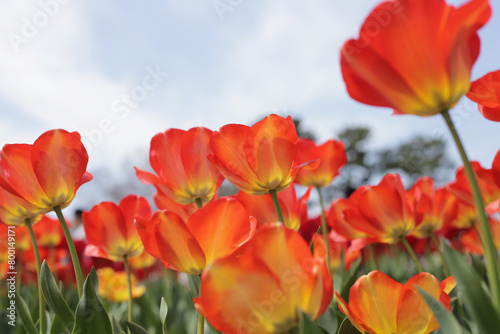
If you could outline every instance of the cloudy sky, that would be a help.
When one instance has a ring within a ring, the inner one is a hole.
[[[54,128],[62,128],[80,133],[90,155],[89,171],[107,170],[133,177],[132,165],[148,168],[149,141],[154,134],[173,127],[185,129],[201,125],[215,130],[227,123],[252,123],[270,113],[300,117],[306,128],[316,131],[321,141],[333,138],[341,128],[358,124],[370,126],[373,132],[371,145],[375,149],[396,143],[416,134],[441,137],[448,141],[449,136],[440,117],[391,116],[391,110],[366,106],[349,99],[340,74],[339,50],[345,40],[357,36],[361,23],[378,1],[372,0],[326,1],[272,0],[190,0],[138,1],[6,0],[0,3],[0,144],[23,142],[31,143],[44,131]],[[500,123],[485,121],[471,102],[463,100],[452,113],[470,156],[489,167],[500,142]],[[473,70],[474,79],[500,67],[499,18],[500,2],[491,1],[494,13],[488,25],[480,31],[482,42],[481,54]],[[450,143],[451,157],[458,157]],[[97,177],[93,182],[106,183]],[[99,196],[88,191],[86,196]],[[458,5],[465,1],[449,1]]]

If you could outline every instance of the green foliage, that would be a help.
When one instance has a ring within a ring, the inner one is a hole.
[[[20,294],[16,294],[16,298],[17,302],[16,306],[16,310],[19,315],[22,324],[28,334],[37,334],[38,332],[33,321],[28,307],[25,301],[21,295]]]
[[[434,314],[440,326],[440,331],[444,334],[462,334],[463,332],[461,327],[457,320],[453,316],[443,305],[443,304],[435,299],[429,294],[418,286],[416,288],[423,297],[431,310]]]
[[[452,275],[456,278],[460,298],[463,298],[465,307],[467,311],[472,317],[479,330],[480,333],[496,333],[500,327],[500,316],[495,312],[490,295],[484,289],[480,278],[477,274],[464,258],[464,256],[451,249],[449,246],[445,245],[445,250],[444,254],[445,260],[448,265]]]
[[[88,275],[83,287],[83,294],[77,306],[75,314],[75,325],[72,334],[86,334],[90,333],[95,334],[107,334],[112,333],[112,327],[110,319],[107,312],[98,298],[96,291],[98,286],[94,287],[93,283],[97,282],[96,279],[97,276],[94,269],[92,269],[90,274]]]
[[[45,260],[44,260],[41,267],[41,280],[42,290],[46,301],[49,306],[53,311],[58,319],[61,321],[62,325],[67,333],[71,333],[74,325],[74,317],[73,313],[62,295],[48,266]]]
[[[360,333],[350,321],[348,318],[345,318],[341,325],[337,334],[360,334]]]

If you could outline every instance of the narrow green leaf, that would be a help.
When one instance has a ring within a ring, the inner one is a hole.
[[[307,314],[303,313],[300,317],[299,330],[299,334],[328,334],[328,333],[311,320],[311,319]]]
[[[87,279],[90,279],[93,287],[94,287],[95,294],[98,295],[98,285],[99,287],[98,277],[96,271],[94,267],[92,267],[88,275]]]
[[[112,324],[112,333],[115,334],[119,334],[124,333],[124,332],[119,322],[113,315],[110,315],[110,319]]]
[[[360,334],[360,333],[356,328],[350,321],[348,318],[345,318],[341,325],[337,334]]]
[[[112,326],[107,312],[101,303],[96,293],[98,286],[94,288],[92,281],[96,281],[90,273],[84,283],[82,297],[78,303],[75,315],[75,325],[72,334],[107,334],[112,333]]]
[[[32,318],[28,307],[25,301],[20,294],[16,294],[16,298],[17,304],[15,305],[17,313],[19,314],[23,327],[25,328],[28,334],[38,334],[38,330],[36,328]]]
[[[337,328],[338,328],[338,324],[336,316],[332,309],[333,308],[328,307],[325,312],[316,319],[316,323],[330,334],[334,334]]]
[[[445,308],[443,304],[435,299],[429,294],[418,286],[416,288],[423,297],[431,310],[434,314],[440,326],[442,334],[463,334],[462,328],[458,322],[452,314]]]
[[[130,334],[148,334],[146,330],[146,329],[135,323],[131,322],[130,322],[127,320],[125,320],[126,325],[127,325],[130,332]]]
[[[41,281],[42,291],[47,303],[61,321],[64,327],[69,334],[73,328],[74,324],[74,316],[70,308],[66,302],[59,289],[52,274],[52,273],[45,260],[44,260],[41,267]]]
[[[168,311],[168,306],[164,298],[162,297],[161,299],[159,313],[160,318],[162,325],[162,333],[164,334],[168,334],[167,325],[167,321],[166,323]]]
[[[444,256],[452,275],[454,276],[457,282],[457,287],[461,296],[463,295],[464,305],[475,321],[478,327],[480,333],[496,333],[500,328],[500,317],[495,311],[491,298],[487,292],[483,289],[481,280],[475,271],[469,266],[464,257],[445,244]]]

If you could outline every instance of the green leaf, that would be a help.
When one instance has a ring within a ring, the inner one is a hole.
[[[25,301],[20,294],[16,294],[16,298],[17,304],[15,305],[17,313],[19,314],[23,327],[25,328],[28,334],[38,334],[38,331],[35,326],[28,307]]]
[[[416,288],[423,297],[431,310],[434,314],[440,326],[442,334],[463,334],[462,328],[458,322],[452,314],[446,309],[442,303],[438,301],[425,291],[417,286]]]
[[[142,327],[139,325],[134,323],[127,320],[125,320],[125,322],[128,327],[130,334],[148,334],[146,330]]]
[[[112,333],[115,334],[119,334],[124,333],[124,332],[120,324],[119,323],[113,315],[110,315],[110,319],[112,324]]]
[[[90,333],[95,334],[107,334],[112,333],[112,326],[107,312],[101,303],[97,295],[94,287],[92,281],[96,281],[92,275],[92,271],[91,271],[84,283],[82,296],[77,306],[75,317],[75,325],[72,334],[86,334]]]
[[[50,334],[54,334],[69,333],[66,328],[65,328],[63,323],[58,316],[54,314],[51,325],[50,330]]]
[[[168,306],[164,298],[162,297],[161,299],[159,313],[160,318],[162,325],[162,333],[164,334],[168,334],[167,325],[167,321],[166,323],[168,311]]]
[[[356,328],[350,321],[348,318],[345,318],[340,326],[339,330],[337,334],[360,334],[360,333]]]
[[[61,321],[67,333],[70,333],[73,328],[74,324],[74,316],[70,308],[66,302],[60,291],[50,270],[45,260],[44,260],[41,267],[41,281],[42,291],[47,303]]]
[[[328,334],[328,333],[311,320],[311,319],[306,313],[302,313],[300,317],[299,328],[299,334]]]
[[[333,308],[328,307],[325,312],[316,319],[316,323],[322,328],[331,334],[334,334],[338,326],[338,324],[336,316],[332,309]]]
[[[481,280],[475,271],[469,266],[464,257],[445,244],[444,256],[452,275],[456,278],[459,294],[463,296],[464,305],[475,321],[478,327],[480,333],[497,333],[500,328],[500,316],[496,313],[492,303],[491,298],[487,292],[483,289]]]
[[[87,279],[90,279],[96,295],[98,295],[98,285],[99,287],[98,277],[95,269],[92,265],[92,267],[88,275]]]

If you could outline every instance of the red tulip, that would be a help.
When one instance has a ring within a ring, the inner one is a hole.
[[[485,118],[492,121],[500,122],[500,70],[489,73],[477,80],[471,83],[470,89],[467,95],[468,98],[478,104],[478,109]]]
[[[305,164],[298,166],[294,164],[298,138],[294,123],[291,117],[284,118],[272,114],[250,127],[238,124],[225,125],[215,132],[210,139],[210,146],[213,152],[208,155],[209,160],[214,164],[229,181],[239,189],[250,194],[259,195],[267,194],[271,190],[281,191],[289,186],[293,181],[297,173]]]
[[[444,0],[396,0],[383,2],[374,9],[362,25],[359,38],[347,41],[341,49],[341,66],[343,76],[349,95],[356,100],[366,104],[393,108],[395,114],[413,114],[423,116],[434,115],[453,106],[469,90],[471,69],[479,54],[479,39],[477,32],[489,19],[491,12],[488,0],[472,0],[458,8],[446,4]]]
[[[319,159],[319,163],[317,168],[313,170],[302,169],[297,175],[294,182],[301,185],[305,186],[324,187],[330,185],[334,177],[338,175],[340,168],[347,163],[347,157],[345,151],[344,144],[339,141],[330,140],[319,146],[316,145],[313,140],[303,138],[299,138],[297,145],[297,152],[295,160],[297,165],[313,160]]]
[[[157,175],[136,168],[136,174],[140,181],[146,184],[153,184],[162,192],[178,203],[185,204],[194,203],[198,197],[203,202],[208,202],[215,196],[223,178],[216,168],[209,163],[206,157],[210,150],[208,144],[212,131],[201,126],[187,131],[176,129],[170,129],[156,135],[151,139],[150,158],[151,166]]]
[[[133,195],[128,195],[120,201],[119,206],[112,202],[103,202],[95,206],[89,212],[83,212],[82,217],[87,239],[89,244],[85,250],[85,255],[104,258],[119,262],[123,261],[124,256],[131,257],[139,255],[143,252],[144,248],[139,235],[136,230],[134,222],[137,217],[148,219],[151,217],[151,209],[148,202],[144,197]]]
[[[256,219],[248,215],[242,204],[233,198],[222,198],[209,203],[190,216],[186,223],[175,213],[163,210],[155,212],[150,220],[142,217],[136,219],[136,226],[146,250],[154,257],[162,260],[166,267],[192,275],[199,275],[207,265],[216,259],[229,255],[252,237],[256,227]]]
[[[47,131],[36,140],[33,145],[23,144],[8,144],[4,146],[0,154],[0,186],[15,196],[16,200],[29,211],[33,213],[43,214],[52,211],[54,207],[58,206],[62,209],[68,206],[72,201],[78,188],[83,184],[91,180],[91,174],[86,172],[88,157],[87,153],[80,139],[80,135],[76,132],[70,133],[61,129]]]
[[[444,225],[448,225],[450,220],[455,218],[457,208],[453,195],[444,188],[433,190],[434,182],[431,177],[423,177],[418,179],[411,189],[407,192],[407,196],[414,209],[415,225],[412,235],[418,238],[427,238],[432,234],[440,230]]]
[[[279,193],[278,194],[278,198],[283,214],[285,222],[285,226],[295,230],[299,229],[304,218],[307,219],[307,202],[311,188],[299,199],[297,197],[295,187],[292,185]],[[234,197],[241,202],[246,209],[248,214],[256,218],[259,226],[276,221],[276,214],[271,197],[267,196],[257,196],[248,194],[240,190]]]
[[[262,226],[252,239],[233,255],[214,261],[202,274],[200,290],[201,296],[194,299],[196,307],[216,329],[225,333],[284,333],[296,324],[301,312],[308,314],[311,318],[315,319],[326,310],[332,297],[332,283],[323,259],[313,257],[308,245],[298,233],[278,223]]]
[[[410,234],[414,227],[414,220],[411,206],[405,195],[405,191],[400,178],[398,174],[386,174],[378,186],[360,186],[349,198],[353,203],[357,203],[357,209],[347,209],[343,212],[345,221],[351,224],[354,229],[367,234],[372,241],[391,244],[399,241],[400,238]]]

